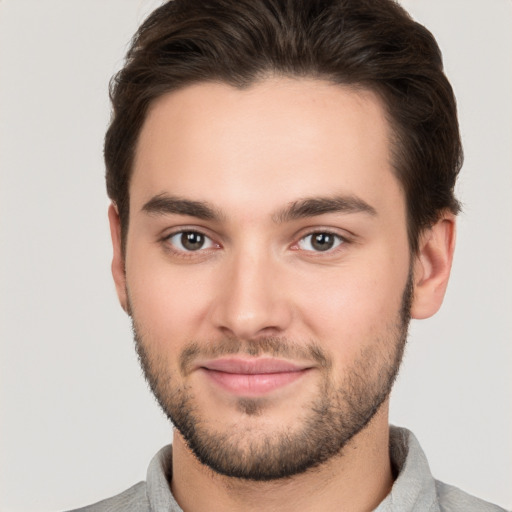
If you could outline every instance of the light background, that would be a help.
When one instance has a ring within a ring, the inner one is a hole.
[[[130,37],[145,15],[160,2],[153,0],[0,0],[0,402],[0,510],[18,512],[61,510],[84,505],[117,493],[143,478],[151,456],[171,439],[171,429],[146,388],[133,350],[128,320],[118,305],[109,270],[111,253],[106,214],[107,202],[103,181],[102,140],[109,115],[107,81],[121,63]],[[404,0],[405,7],[435,34],[445,56],[446,69],[458,97],[466,160],[458,190],[465,207],[459,223],[458,247],[451,282],[443,309],[434,319],[414,323],[406,359],[393,398],[391,421],[411,428],[422,443],[436,477],[510,509],[512,505],[512,159],[512,3],[508,0]]]

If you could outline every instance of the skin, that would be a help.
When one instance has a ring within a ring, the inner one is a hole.
[[[419,253],[411,258],[407,239],[405,201],[390,160],[390,129],[380,99],[370,91],[354,90],[310,79],[273,78],[241,91],[224,84],[201,83],[164,96],[153,104],[140,135],[130,187],[130,217],[125,256],[121,249],[119,218],[114,204],[109,211],[114,253],[112,269],[121,305],[133,316],[154,358],[194,395],[194,404],[208,428],[229,433],[245,432],[242,442],[258,441],[258,434],[294,429],[310,403],[320,392],[320,371],[316,366],[295,381],[264,394],[258,414],[250,414],[239,406],[241,397],[221,388],[198,370],[184,376],[179,369],[179,354],[194,339],[209,347],[226,338],[236,338],[248,346],[268,337],[286,338],[301,346],[312,339],[331,357],[330,382],[340,387],[344,375],[357,365],[358,356],[365,350],[379,354],[392,353],[396,339],[388,333],[397,320],[410,268],[413,272],[414,297],[411,309],[412,318],[428,318],[440,307],[446,288],[454,249],[455,221],[448,212],[421,236]],[[174,431],[172,492],[183,510],[220,510],[312,510],[373,510],[389,491],[393,481],[388,453],[388,403],[386,399],[365,429],[356,434],[342,452],[313,470],[282,480],[259,482],[229,478],[214,472],[197,461],[179,432]],[[333,198],[356,198],[372,210],[333,211],[295,219],[282,213],[304,198]],[[153,198],[166,196],[207,204],[217,215],[207,220],[195,214],[148,211],[144,208]],[[192,229],[208,236],[206,247],[197,251],[185,251],[175,233]],[[316,231],[336,234],[336,247],[327,251],[313,250],[310,235]],[[379,357],[368,376],[369,380],[379,374]],[[294,363],[312,364],[306,357]]]

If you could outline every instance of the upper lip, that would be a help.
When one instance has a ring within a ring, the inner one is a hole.
[[[234,374],[266,374],[290,372],[295,372],[304,370],[311,367],[311,365],[303,365],[286,360],[266,357],[247,359],[235,357],[215,359],[202,362],[197,366],[200,368]]]

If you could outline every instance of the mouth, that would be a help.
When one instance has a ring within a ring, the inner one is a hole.
[[[312,370],[312,366],[298,364],[285,360],[273,358],[258,358],[246,359],[238,357],[230,357],[201,362],[197,369],[207,377],[213,383],[231,394],[247,397],[261,396],[289,385],[299,380]]]

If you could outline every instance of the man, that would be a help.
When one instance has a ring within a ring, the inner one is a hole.
[[[175,428],[173,445],[163,449],[150,464],[147,481],[85,510],[380,510],[501,510],[432,478],[423,452],[411,432],[388,426],[389,394],[400,365],[410,318],[428,318],[439,309],[446,289],[454,250],[455,218],[459,208],[453,190],[462,159],[454,96],[443,71],[440,52],[431,34],[391,1],[175,0],[156,10],[140,29],[112,91],[113,117],[105,142],[108,193],[112,200],[109,215],[114,250],[112,269],[121,305],[131,317],[138,352],[148,383]]]

